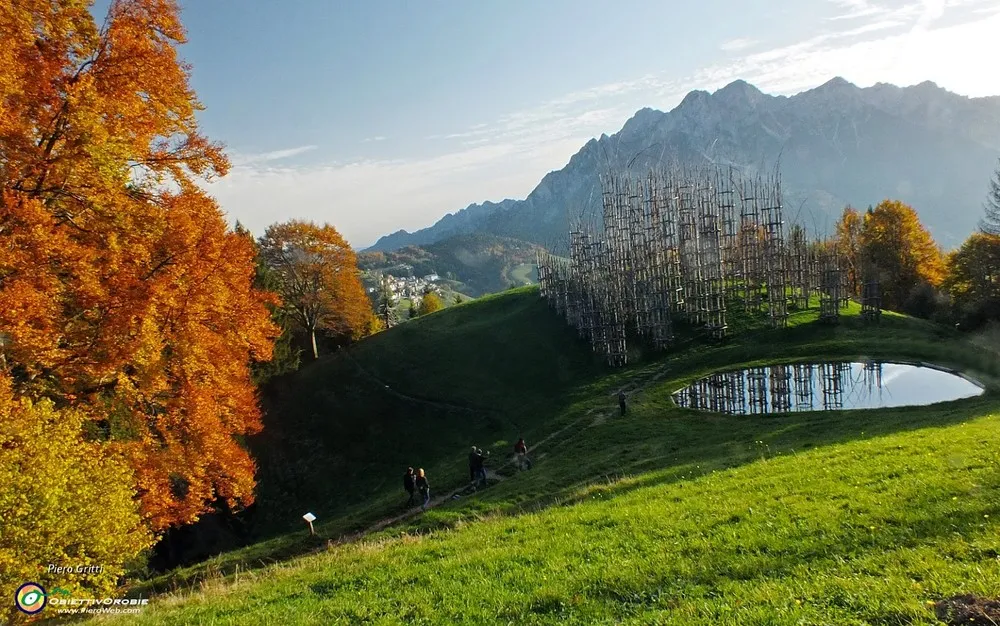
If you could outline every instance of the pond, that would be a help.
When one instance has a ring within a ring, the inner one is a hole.
[[[883,408],[924,405],[976,396],[985,392],[982,386],[959,374],[933,365],[872,361],[868,362],[833,362],[763,366],[734,371],[718,372],[697,381],[673,394],[674,402],[681,407],[737,415],[779,413],[806,411]]]

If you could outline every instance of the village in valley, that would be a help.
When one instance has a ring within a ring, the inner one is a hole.
[[[384,284],[391,297],[394,304],[399,304],[402,300],[406,299],[418,305],[424,294],[434,292],[441,296],[442,288],[440,284],[441,278],[438,274],[431,274],[421,277],[412,275],[413,267],[408,265],[402,265],[397,268],[403,271],[409,271],[411,275],[407,276],[396,276],[390,273],[379,273],[374,276],[375,284],[367,287],[368,293],[374,296],[380,291],[380,285]]]
[[[473,299],[459,291],[463,284],[447,279],[434,272],[418,277],[412,265],[402,263],[394,266],[362,272],[362,282],[373,307],[386,327],[415,317]]]

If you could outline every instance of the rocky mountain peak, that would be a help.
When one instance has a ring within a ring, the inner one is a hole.
[[[713,94],[713,98],[728,106],[737,107],[756,108],[768,97],[754,86],[743,80],[736,80],[718,90]]]

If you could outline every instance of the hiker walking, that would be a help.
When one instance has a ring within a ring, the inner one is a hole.
[[[485,456],[482,450],[477,448],[475,455],[475,476],[474,481],[477,487],[481,484],[482,488],[487,486],[487,475],[485,465]]]
[[[523,438],[519,438],[514,447],[517,463],[519,470],[527,469],[531,469],[531,462],[527,455],[528,450],[525,442]]]
[[[426,510],[427,506],[429,505],[430,499],[429,483],[426,477],[424,469],[420,468],[417,473],[415,484],[423,499],[422,510]]]
[[[625,416],[627,408],[626,401],[626,395],[624,390],[620,390],[618,395],[618,399],[620,410],[620,415]]]
[[[416,477],[414,473],[414,469],[412,467],[408,467],[403,477],[403,486],[409,497],[407,502],[407,506],[411,506],[415,504],[415,495]]]
[[[477,454],[477,448],[474,444],[468,457],[470,480],[470,484],[475,484],[477,479],[477,472],[480,462],[480,458]]]

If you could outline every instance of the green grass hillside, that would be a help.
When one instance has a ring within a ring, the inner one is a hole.
[[[364,341],[349,350],[323,358],[275,387],[266,399],[265,432],[251,443],[260,467],[260,494],[256,514],[259,526],[267,530],[287,530],[289,523],[300,526],[299,516],[308,508],[325,520],[357,504],[368,514],[388,513],[398,497],[400,477],[407,465],[426,468],[440,485],[463,479],[463,461],[470,445],[491,446],[542,427],[563,398],[561,392],[599,373],[595,359],[534,295],[528,292],[477,300],[409,322]]]
[[[402,511],[399,495],[403,470],[409,465],[426,468],[436,487],[461,485],[467,478],[465,459],[470,445],[506,450],[520,434],[533,439],[545,434],[576,388],[600,377],[604,367],[538,297],[537,290],[530,289],[474,300],[400,325],[338,353],[327,355],[269,386],[264,395],[264,431],[248,441],[259,467],[257,502],[243,519],[242,529],[255,545],[153,581],[156,586],[202,577],[207,568],[217,567],[225,572],[307,551],[315,546],[311,537],[287,532],[303,528],[302,514],[309,510],[319,517],[316,527],[324,537],[336,537]],[[206,557],[233,546],[232,537],[212,538],[213,526],[186,540],[188,555]]]
[[[755,319],[733,319],[739,333],[721,346],[687,340],[670,354],[608,372],[529,288],[475,301],[400,326],[309,366],[270,394],[266,432],[253,443],[261,468],[256,523],[268,539],[138,586],[141,591],[177,586],[174,594],[155,594],[148,609],[128,623],[492,624],[497,623],[895,624],[934,623],[939,600],[962,594],[1000,597],[1000,396],[997,392],[997,354],[948,329],[888,313],[878,326],[864,326],[853,311],[837,326],[818,324],[812,311],[794,313],[788,329],[767,330]],[[746,417],[700,414],[674,407],[669,393],[714,368],[750,363],[859,356],[922,359],[961,368],[989,384],[989,393],[977,398],[919,408]],[[425,513],[400,518],[402,499],[398,476],[407,464],[426,467],[436,496],[466,482],[464,459],[469,443],[495,448],[493,485],[481,492],[443,501]],[[534,469],[519,473],[498,463],[520,433],[533,445]],[[630,416],[618,419],[613,395],[622,387],[632,395]],[[307,509],[320,515],[319,538],[309,538],[299,517]],[[371,531],[354,540],[326,545],[325,541],[365,527]]]

